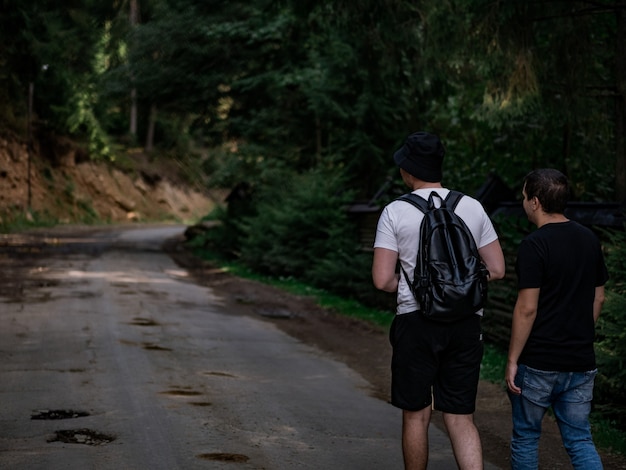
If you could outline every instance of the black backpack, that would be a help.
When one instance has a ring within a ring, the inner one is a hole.
[[[488,272],[478,253],[475,241],[466,223],[453,211],[464,194],[452,190],[444,200],[437,192],[432,191],[427,201],[412,193],[403,195],[398,199],[410,203],[425,214],[420,229],[420,245],[412,282],[402,267],[402,271],[413,294],[419,303],[422,314],[433,320],[449,322],[461,319],[473,314],[484,306],[487,296]],[[435,196],[441,200],[441,205],[438,209],[434,203]]]

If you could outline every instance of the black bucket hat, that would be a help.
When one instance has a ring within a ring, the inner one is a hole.
[[[442,166],[445,150],[438,136],[425,132],[417,132],[408,136],[403,146],[394,153],[394,160],[397,166],[403,169],[413,176],[425,182],[441,182],[442,178]]]

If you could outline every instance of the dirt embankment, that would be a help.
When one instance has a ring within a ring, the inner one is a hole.
[[[209,212],[222,195],[210,193],[202,188],[193,188],[176,182],[175,168],[164,163],[157,164],[138,152],[128,154],[128,165],[133,170],[123,171],[110,164],[89,161],[84,151],[66,139],[38,141],[30,153],[26,143],[14,136],[0,134],[0,224],[20,214],[32,214],[62,223],[89,222],[113,222],[168,220],[193,221]]]

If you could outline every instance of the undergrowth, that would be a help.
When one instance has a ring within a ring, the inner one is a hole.
[[[45,212],[16,210],[8,210],[0,213],[0,233],[14,233],[38,227],[50,227],[58,224],[58,220]]]

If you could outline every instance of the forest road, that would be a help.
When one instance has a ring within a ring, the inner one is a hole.
[[[372,387],[362,376],[328,353],[288,335],[270,321],[232,311],[217,287],[201,286],[162,249],[164,242],[183,235],[185,227],[168,225],[78,229],[66,228],[57,233],[40,231],[24,235],[3,235],[0,241],[0,467],[4,469],[283,469],[402,469],[400,441],[400,412],[370,392]],[[456,468],[446,436],[433,425],[431,444],[431,470]]]

